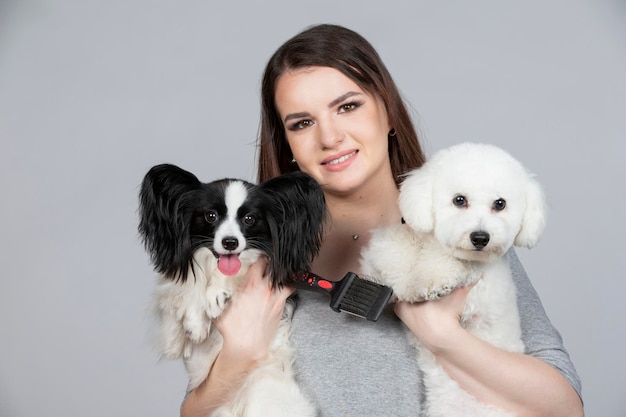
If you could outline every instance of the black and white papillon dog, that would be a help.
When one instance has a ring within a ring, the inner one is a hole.
[[[139,232],[156,270],[160,275],[155,296],[155,308],[158,320],[157,335],[158,350],[164,356],[172,359],[183,358],[189,377],[189,390],[196,388],[206,377],[224,341],[210,321],[220,315],[231,297],[244,282],[246,270],[261,256],[267,256],[273,286],[283,285],[297,274],[309,271],[310,262],[319,250],[327,211],[321,188],[313,178],[302,172],[285,174],[258,185],[237,179],[223,179],[207,183],[200,182],[196,176],[174,165],[164,164],[152,167],[141,184],[139,211]],[[234,401],[224,405],[212,415],[245,416],[261,415],[286,416],[315,416],[314,411],[295,384],[292,371],[293,351],[288,339],[292,307],[288,304],[286,312],[270,349],[272,353],[267,361],[250,374]]]

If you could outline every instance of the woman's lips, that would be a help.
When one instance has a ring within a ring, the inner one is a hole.
[[[355,150],[337,157],[332,157],[328,158],[321,163],[323,165],[328,169],[334,170],[336,169],[340,169],[355,156],[358,152],[358,150]]]

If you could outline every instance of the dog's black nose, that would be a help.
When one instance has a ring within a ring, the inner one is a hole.
[[[225,237],[222,241],[222,246],[227,250],[235,250],[238,246],[238,241],[236,238],[232,237]]]
[[[475,231],[477,232],[472,232],[470,235],[470,239],[475,248],[479,250],[483,249],[488,243],[490,239],[490,237],[489,233],[482,231]]]

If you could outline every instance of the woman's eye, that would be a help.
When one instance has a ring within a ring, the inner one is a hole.
[[[250,226],[254,224],[256,220],[254,216],[251,214],[247,214],[243,219],[244,224]]]
[[[454,197],[452,201],[455,206],[460,207],[466,207],[467,205],[467,200],[465,197],[461,195],[458,195]]]
[[[207,212],[206,212],[204,216],[205,220],[209,223],[211,224],[217,221],[218,219],[218,215],[216,211],[215,210],[211,210]]]
[[[289,130],[295,131],[296,130],[302,130],[314,124],[311,120],[305,119],[306,120],[301,120],[294,123],[289,126]]]
[[[496,200],[495,200],[492,206],[494,210],[499,211],[503,211],[506,206],[506,200],[502,199],[498,199]]]
[[[355,102],[349,102],[351,103],[346,103],[341,105],[338,112],[340,113],[344,113],[352,111],[358,107],[360,106],[360,104]]]

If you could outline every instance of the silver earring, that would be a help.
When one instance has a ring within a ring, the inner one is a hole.
[[[294,164],[297,162],[295,158],[296,157],[292,158],[291,163]]]
[[[388,135],[391,137],[397,136],[396,135],[396,133],[395,128],[393,128],[389,131]]]

